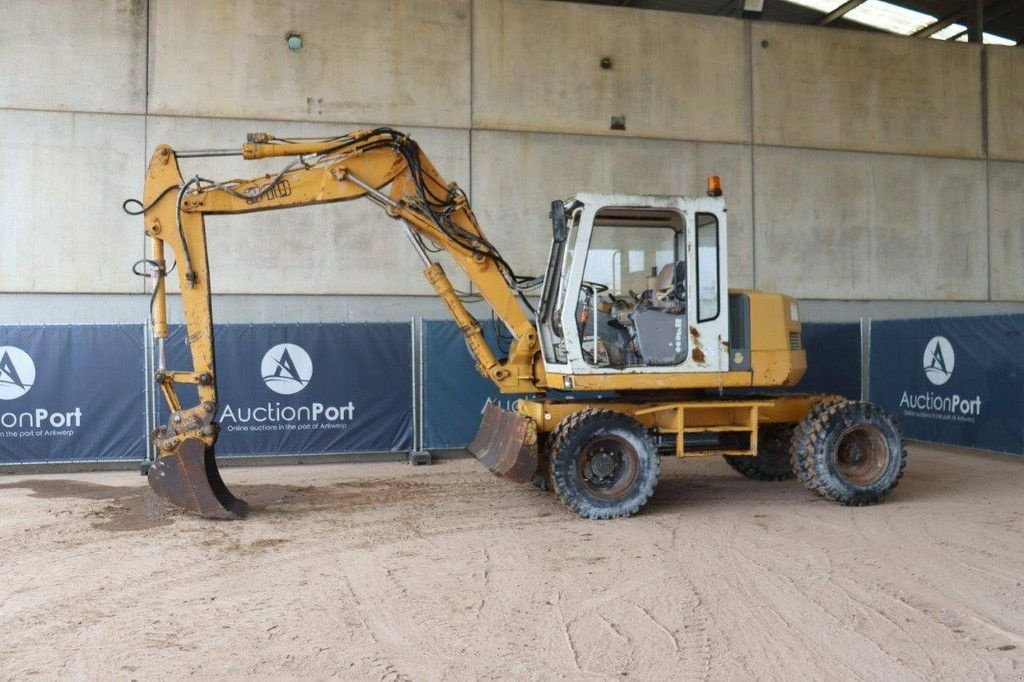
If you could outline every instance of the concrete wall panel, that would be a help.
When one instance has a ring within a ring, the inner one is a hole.
[[[991,296],[992,300],[1024,301],[1024,222],[1024,163],[992,162],[989,168],[989,214],[991,261]]]
[[[980,68],[980,47],[837,30],[756,22],[752,29],[754,124],[754,144],[976,158],[983,155]]]
[[[1024,50],[1008,47],[986,47],[989,138],[989,154],[991,159],[1016,160],[1024,160]]]
[[[602,137],[478,131],[473,133],[473,204],[483,228],[519,274],[543,274],[552,237],[548,215],[551,201],[585,191],[648,194],[701,195],[705,190],[706,175],[717,174],[722,177],[729,213],[730,285],[747,287],[751,282],[751,245],[750,148],[743,145],[620,139]]]
[[[150,112],[156,114],[320,121],[376,120],[396,125],[469,127],[469,0],[339,0],[331,2],[280,2],[276,0],[154,0],[151,22]],[[286,45],[287,32],[301,32],[306,45],[294,53]]]
[[[124,113],[141,113],[145,112],[146,74],[146,0],[6,0],[0,7],[0,108],[67,110]]]
[[[434,292],[422,276],[422,266],[399,224],[367,200],[232,216],[213,216],[206,218],[214,293],[323,294],[389,294],[428,295]],[[180,149],[241,147],[247,132],[264,131],[284,136],[336,136],[368,124],[274,123],[241,120],[150,117],[147,135],[147,155],[161,142]],[[468,188],[469,179],[468,132],[433,129],[410,130],[442,174]],[[236,157],[180,159],[181,172],[185,178],[198,174],[216,180],[276,173],[291,160],[278,158],[248,162]],[[445,260],[441,260],[456,286],[465,288],[469,280]]]
[[[610,135],[611,116],[626,116],[626,135],[731,142],[749,142],[748,73],[744,25],[739,21],[694,15],[533,0],[476,0],[473,7],[474,95],[474,127]],[[612,59],[612,69],[602,69],[599,62],[605,57]]]
[[[755,248],[757,287],[807,298],[860,299],[978,300],[987,299],[987,259],[985,162],[977,161],[771,148],[754,148],[756,237]]]
[[[0,110],[0,218],[0,292],[141,292],[142,283],[130,273],[131,264],[140,257],[141,223],[121,212],[123,199],[142,196],[143,169],[144,118],[136,116]]]

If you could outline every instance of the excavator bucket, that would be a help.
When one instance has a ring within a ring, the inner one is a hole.
[[[530,481],[538,468],[537,427],[532,420],[515,412],[503,409],[489,402],[485,408],[482,421],[476,437],[468,447],[469,451],[487,468],[500,477],[521,483]]]
[[[148,481],[152,489],[159,497],[184,510],[211,519],[238,519],[244,516],[247,506],[245,502],[235,497],[226,487],[219,473],[212,447],[208,449],[202,441],[188,438],[174,453],[159,457],[148,470]]]

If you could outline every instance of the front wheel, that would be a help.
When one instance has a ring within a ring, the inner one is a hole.
[[[638,512],[652,494],[660,472],[660,459],[653,440],[645,428],[632,417],[612,410],[584,409],[565,418],[553,434],[549,454],[550,479],[553,488],[563,503],[584,518],[607,519],[628,517]]]
[[[866,402],[844,400],[821,404],[811,411],[798,426],[793,436],[792,455],[793,468],[805,486],[827,498],[844,505],[861,506],[878,503],[896,488],[905,468],[907,455],[899,428],[890,415],[880,407]]]

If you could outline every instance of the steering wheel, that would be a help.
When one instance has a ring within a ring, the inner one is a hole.
[[[583,281],[581,287],[589,290],[595,294],[602,293],[608,291],[609,287],[603,284],[594,282]]]

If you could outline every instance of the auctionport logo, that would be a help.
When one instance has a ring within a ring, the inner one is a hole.
[[[34,384],[36,375],[35,365],[31,357],[24,351],[19,348],[11,346],[0,346],[0,400],[13,400],[26,394]]]
[[[955,354],[951,343],[944,336],[934,336],[926,345],[923,357],[923,366],[926,377],[934,385],[939,386],[944,384],[951,378],[955,364]]]
[[[72,410],[52,412],[47,408],[38,407],[16,412],[0,412],[0,437],[72,436],[81,425],[82,409],[79,405]],[[36,380],[36,369],[33,359],[23,350],[13,346],[0,346],[0,400],[13,400],[24,396],[33,386]]]
[[[262,378],[267,387],[278,394],[289,395],[297,393],[303,389],[311,379],[313,370],[310,356],[303,348],[295,344],[283,343],[270,348],[264,355],[261,365],[261,372]]]
[[[982,414],[982,399],[980,395],[966,396],[954,393],[946,393],[927,391],[920,393],[914,393],[904,390],[900,398],[899,405],[907,416],[962,422],[973,422]],[[922,361],[922,365],[925,376],[932,385],[941,386],[947,383],[952,376],[955,364],[955,353],[949,340],[943,336],[934,336],[925,346]]]
[[[355,403],[351,400],[344,404],[327,404],[316,402],[300,405],[283,404],[279,401],[269,401],[256,405],[251,404],[236,406],[225,404],[219,420],[224,430],[246,432],[327,429],[346,429],[355,416]],[[264,354],[261,364],[261,377],[269,389],[281,395],[292,395],[300,392],[309,384],[313,373],[313,363],[306,350],[296,344],[284,343],[273,346]]]

